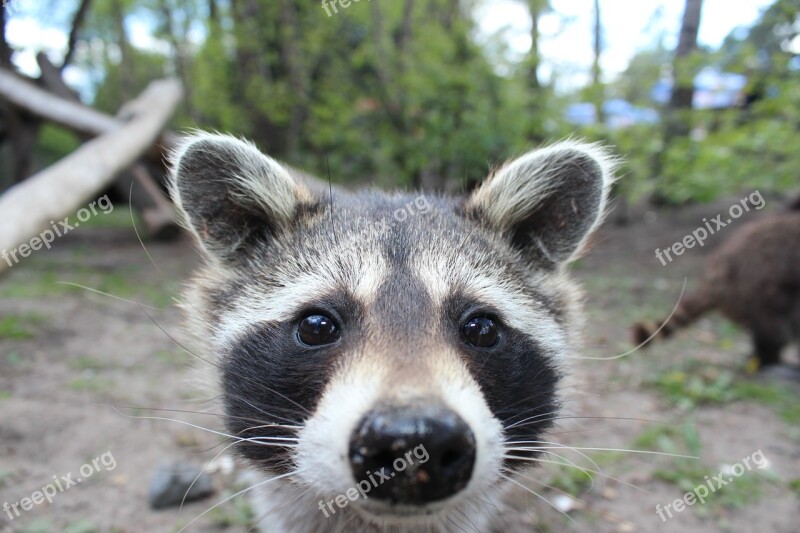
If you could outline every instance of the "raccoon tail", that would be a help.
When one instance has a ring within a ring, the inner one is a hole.
[[[689,295],[682,300],[672,315],[664,320],[659,321],[639,322],[631,328],[632,340],[636,347],[647,342],[651,342],[657,338],[668,338],[676,331],[689,325],[714,307],[712,298],[704,292],[700,291]]]

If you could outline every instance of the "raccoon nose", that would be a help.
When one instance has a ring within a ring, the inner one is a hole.
[[[465,488],[471,478],[476,456],[476,447],[474,434],[464,420],[450,409],[436,406],[408,406],[404,407],[381,407],[368,413],[350,438],[350,458],[351,468],[360,490],[368,497],[400,504],[421,505],[450,497]]]

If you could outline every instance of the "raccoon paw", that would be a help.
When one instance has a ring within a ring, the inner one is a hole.
[[[644,345],[657,329],[658,325],[652,322],[641,322],[632,326],[631,331],[631,339],[635,347],[636,346]]]

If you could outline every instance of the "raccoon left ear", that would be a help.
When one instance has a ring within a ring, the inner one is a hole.
[[[226,135],[200,133],[187,138],[172,157],[172,196],[189,229],[196,235],[203,249],[209,256],[228,261],[234,261],[255,233],[267,234],[289,227],[301,205],[314,203],[310,191],[300,183],[279,163],[263,154],[251,144]]]
[[[587,238],[602,219],[616,163],[600,145],[567,141],[545,148],[532,151],[508,163],[493,174],[467,200],[467,210],[482,218],[510,239],[514,246],[533,254],[538,259],[554,265],[566,262],[578,253]]]

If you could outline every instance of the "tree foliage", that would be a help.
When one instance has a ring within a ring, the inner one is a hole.
[[[651,89],[657,81],[675,70],[674,52],[665,48],[662,34],[653,47],[639,52],[622,75],[608,84],[601,82],[599,59],[595,64],[592,86],[561,95],[539,77],[540,53],[538,23],[531,26],[532,51],[520,62],[503,61],[503,44],[496,40],[478,46],[473,15],[478,0],[440,0],[354,1],[347,7],[289,0],[92,0],[78,35],[71,63],[89,74],[95,107],[111,113],[154,78],[178,75],[188,87],[187,100],[174,122],[177,129],[216,129],[251,138],[268,154],[324,176],[329,168],[334,181],[452,190],[467,186],[485,176],[491,165],[532,145],[574,134],[612,143],[626,160],[620,192],[635,197],[652,193],[674,200],[707,199],[721,192],[747,186],[781,189],[796,186],[795,169],[800,168],[800,152],[792,150],[800,123],[797,44],[799,0],[777,0],[750,29],[734,31],[717,51],[698,49],[681,60],[682,71],[695,72],[707,65],[749,76],[748,97],[739,109],[685,111],[685,131],[665,139],[662,125],[640,125],[614,130],[598,125],[578,130],[564,119],[565,105],[581,98],[599,106],[604,97],[624,98],[635,105],[653,107]],[[35,16],[44,20],[49,9],[66,33],[84,0],[37,5]],[[551,9],[548,0],[520,0],[535,21]],[[42,140],[49,160],[58,150],[59,137],[48,133]],[[596,25],[595,53],[600,53],[602,25]],[[595,2],[596,14],[603,2]]]

